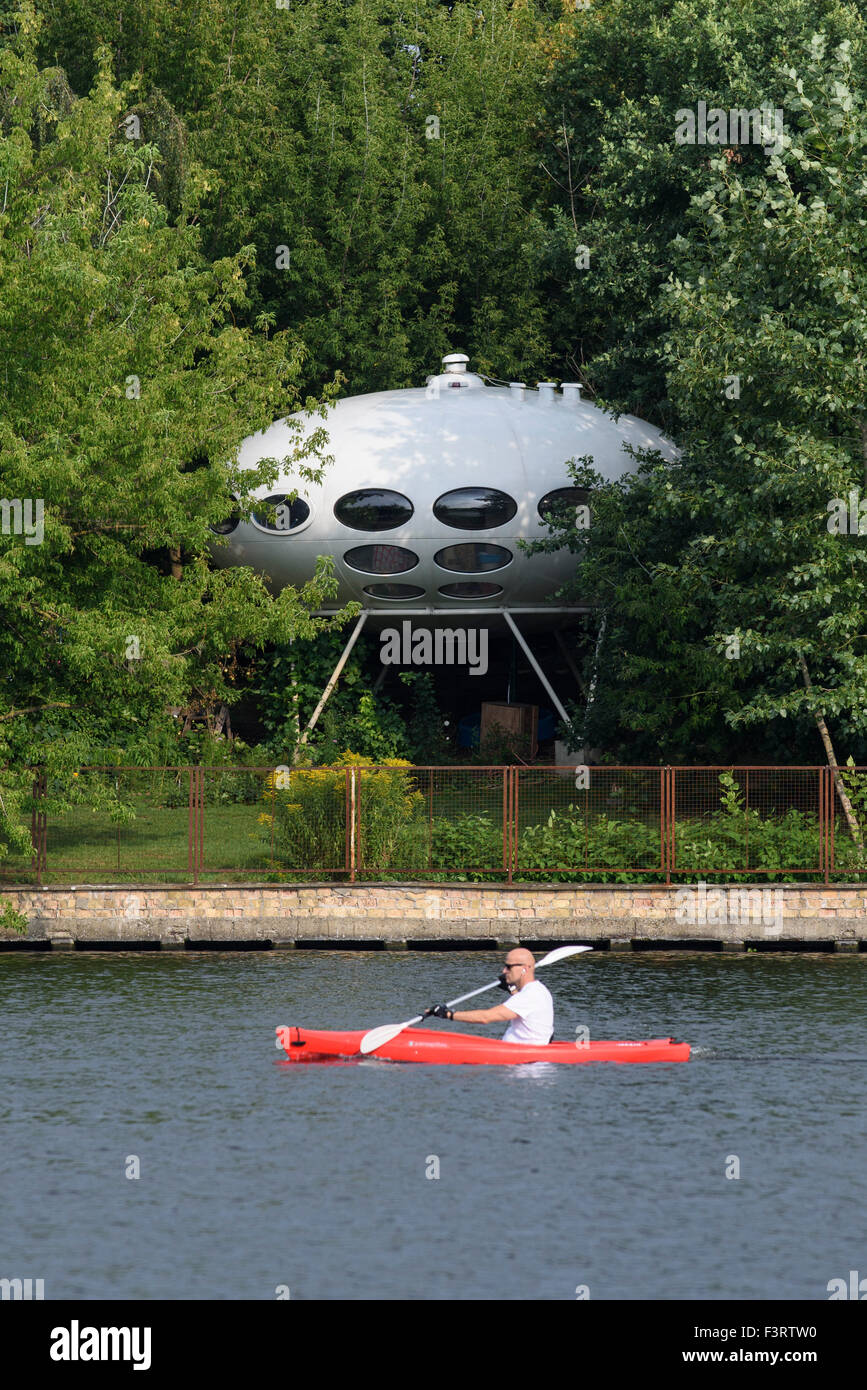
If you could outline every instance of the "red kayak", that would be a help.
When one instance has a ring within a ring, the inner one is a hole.
[[[638,1041],[590,1041],[582,1044],[566,1041],[537,1045],[508,1043],[498,1039],[442,1030],[408,1028],[371,1054],[383,1060],[443,1064],[489,1064],[511,1065],[543,1061],[560,1063],[617,1062],[621,1063],[686,1062],[690,1055],[690,1045],[667,1038]],[[337,1059],[360,1059],[360,1043],[367,1030],[328,1031],[282,1026],[276,1029],[279,1044],[292,1062],[319,1062]]]

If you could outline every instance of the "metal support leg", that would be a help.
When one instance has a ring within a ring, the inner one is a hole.
[[[552,702],[563,721],[568,724],[570,721],[567,713],[517,626],[509,610],[503,609],[503,615],[512,632],[517,639]]]
[[[331,677],[301,737],[296,755],[302,745],[306,744],[308,736],[314,727],[338,681],[342,671],[366,621],[367,612],[363,612],[359,617],[353,630],[336,665]]]

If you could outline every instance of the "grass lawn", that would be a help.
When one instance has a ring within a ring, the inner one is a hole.
[[[119,826],[106,825],[106,816],[80,807],[48,821],[46,866],[43,883],[76,883],[177,882],[192,881],[188,847],[189,817],[188,807],[158,807],[150,803],[137,807],[135,820]],[[262,806],[231,804],[204,808],[204,860],[199,879],[262,879],[270,869],[270,847],[265,828],[256,823]],[[30,861],[17,857],[0,861],[0,877],[6,882],[35,882]]]

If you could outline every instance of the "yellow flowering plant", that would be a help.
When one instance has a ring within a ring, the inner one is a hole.
[[[268,775],[262,793],[268,809],[258,819],[273,840],[275,860],[290,870],[337,871],[347,866],[347,817],[352,815],[353,797],[359,826],[355,863],[368,875],[405,872],[424,866],[425,838],[424,798],[413,775],[412,763],[402,759],[386,759],[374,768],[366,767],[364,758],[347,749],[331,768],[298,768]],[[354,778],[346,776],[348,769],[358,768]]]

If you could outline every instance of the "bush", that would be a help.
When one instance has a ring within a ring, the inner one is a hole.
[[[580,809],[570,805],[565,813],[552,811],[544,824],[527,827],[521,832],[518,843],[518,871],[520,875],[544,873],[557,881],[628,881],[636,877],[636,870],[658,870],[660,859],[659,825],[647,825],[639,821],[620,821],[602,814],[588,822]]]
[[[276,773],[267,777],[264,798],[269,809],[258,818],[273,839],[275,860],[287,869],[331,871],[342,869],[346,862],[347,768],[364,763],[358,754],[346,751],[335,768],[297,768],[282,776],[285,784],[279,787]],[[401,759],[387,759],[383,766],[359,773],[355,782],[360,800],[361,840],[357,847],[357,864],[365,876],[417,872],[425,867],[425,842],[424,798],[411,774],[411,764]]]
[[[499,880],[503,875],[503,830],[499,817],[469,813],[435,817],[428,832],[424,798],[408,762],[395,759],[375,770],[359,772],[357,784],[361,805],[361,843],[356,851],[359,876],[396,878],[425,875],[445,882]],[[720,775],[720,809],[705,816],[676,822],[677,881],[718,876],[734,881],[755,881],[757,869],[765,881],[783,880],[800,868],[805,878],[818,877],[819,828],[817,815],[792,808],[776,816],[745,809],[743,794],[730,773]],[[521,828],[514,877],[559,882],[647,882],[661,879],[659,821],[636,806],[633,815],[588,814],[586,808],[570,804],[563,810],[552,810],[544,822]],[[346,768],[363,760],[351,751],[341,756],[338,769],[299,769],[291,772],[287,789],[276,789],[273,773],[264,792],[269,809],[259,820],[274,836],[274,858],[287,869],[337,872],[346,864]],[[857,878],[864,868],[862,853],[838,817],[834,878]]]
[[[0,929],[10,929],[19,934],[24,934],[27,927],[27,917],[14,908],[11,903],[4,903],[0,909]]]
[[[491,818],[483,815],[462,814],[450,819],[440,816],[433,821],[431,843],[431,861],[435,877],[438,870],[451,866],[460,872],[448,875],[449,880],[458,882],[471,880],[475,877],[502,877],[503,837],[502,826],[495,824]]]

